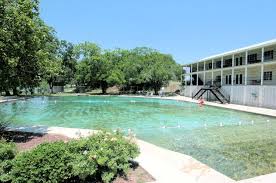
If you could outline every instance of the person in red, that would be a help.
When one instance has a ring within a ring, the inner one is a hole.
[[[198,101],[199,107],[203,107],[204,103],[204,100],[201,96],[200,99]]]

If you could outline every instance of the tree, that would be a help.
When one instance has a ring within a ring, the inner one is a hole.
[[[143,69],[142,74],[141,72],[142,77],[144,80],[146,85],[154,90],[154,94],[157,95],[161,87],[167,85],[169,81],[170,79],[171,81],[174,72],[175,62],[171,56],[170,55],[162,54],[157,52],[153,52],[147,55],[146,56],[145,61],[146,66]]]
[[[0,74],[0,80],[2,85],[2,89],[5,90],[7,95],[9,95],[9,90],[13,88],[13,94],[17,94],[17,87],[28,88],[32,88],[39,85],[40,77],[40,61],[41,55],[45,55],[45,47],[52,43],[48,41],[51,36],[52,30],[47,26],[44,23],[39,17],[38,2],[37,0],[1,0],[0,3]]]
[[[76,81],[74,81],[76,71],[77,61],[74,46],[73,44],[64,40],[61,40],[59,44],[59,57],[61,58],[62,62],[62,68],[63,72],[62,79],[64,80],[64,84],[72,84]]]

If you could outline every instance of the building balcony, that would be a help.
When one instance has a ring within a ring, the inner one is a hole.
[[[218,61],[214,63],[214,69],[218,69],[221,68],[221,61]]]

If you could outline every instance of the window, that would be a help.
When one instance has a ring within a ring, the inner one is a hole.
[[[236,58],[236,64],[234,65],[238,66],[239,64],[239,58]]]
[[[272,80],[272,71],[267,71],[269,72],[264,72],[264,80],[269,81],[267,80]]]
[[[221,68],[221,61],[217,61],[216,64],[216,68]]]
[[[224,61],[224,65],[222,66],[227,67],[231,67],[232,65],[232,59],[228,59]]]
[[[209,63],[209,69],[212,69],[212,63]]]
[[[217,82],[221,82],[221,76],[219,75],[220,76],[216,76],[216,80]]]
[[[248,55],[248,62],[253,62],[257,61],[257,54],[250,54],[252,55]]]
[[[243,60],[243,57],[240,57],[240,65],[244,65],[242,64]]]
[[[264,52],[264,60],[273,60],[273,50],[268,51]]]
[[[240,74],[240,84],[242,84],[242,83],[243,77],[242,79],[242,74]]]
[[[232,76],[230,75],[226,75],[226,77],[225,82],[227,86],[228,84],[231,85],[232,81]]]
[[[243,80],[242,82],[243,78],[242,74],[236,74],[236,78],[235,83],[238,84],[242,84]]]

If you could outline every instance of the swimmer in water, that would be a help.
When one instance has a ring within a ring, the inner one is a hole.
[[[199,107],[203,107],[204,105],[204,100],[201,96],[200,99],[198,101]]]

